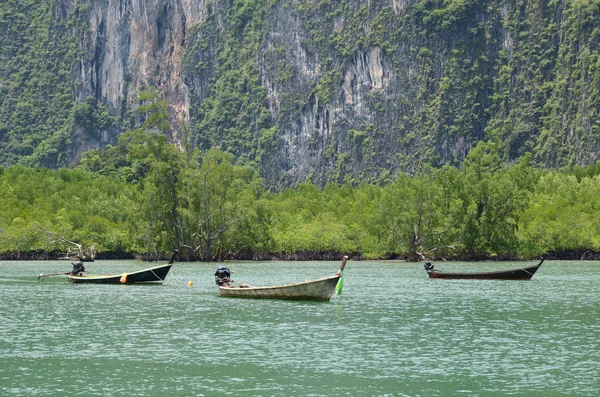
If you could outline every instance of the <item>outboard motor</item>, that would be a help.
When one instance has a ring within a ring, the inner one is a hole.
[[[82,276],[85,271],[85,268],[82,261],[76,263],[72,263],[73,268],[72,269],[71,274],[74,275],[78,276]]]
[[[216,284],[220,286],[227,285],[231,281],[230,276],[231,276],[231,272],[229,268],[225,266],[219,266],[216,272],[215,273],[215,280]]]
[[[434,269],[434,265],[429,262],[425,262],[424,267],[425,270],[428,271],[432,271]]]

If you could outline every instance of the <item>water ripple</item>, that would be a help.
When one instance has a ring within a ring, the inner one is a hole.
[[[163,286],[113,286],[71,285],[62,280],[39,283],[35,279],[40,263],[18,262],[5,267],[0,290],[2,317],[0,324],[0,395],[63,396],[75,395],[182,396],[242,395],[253,396],[446,396],[551,395],[595,396],[600,379],[594,370],[600,362],[597,339],[600,329],[599,314],[595,304],[600,296],[596,286],[600,278],[600,263],[586,264],[589,277],[579,277],[581,265],[569,262],[549,262],[531,282],[444,281],[427,279],[419,265],[359,262],[348,265],[344,295],[326,303],[220,299],[211,278],[215,266],[204,264],[178,264]],[[232,263],[248,283],[267,285],[319,277],[335,270],[337,263],[271,263]],[[106,272],[120,273],[124,264],[106,261]],[[374,269],[388,276],[384,279],[374,277]],[[188,280],[194,280],[194,288],[187,287]]]

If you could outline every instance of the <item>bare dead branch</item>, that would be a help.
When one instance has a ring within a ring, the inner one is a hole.
[[[55,238],[62,242],[73,246],[77,248],[77,250],[75,253],[77,259],[81,261],[93,261],[95,254],[95,246],[92,245],[85,253],[83,245],[67,239],[63,236],[57,233],[45,230],[38,226],[41,231],[47,235]],[[66,259],[73,259],[72,254],[70,247],[67,246]]]

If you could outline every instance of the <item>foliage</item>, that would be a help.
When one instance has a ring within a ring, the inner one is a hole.
[[[77,45],[75,36],[87,28],[87,1],[79,2],[68,15],[56,17],[61,14],[54,1],[39,1],[4,0],[2,4],[0,14],[0,144],[1,164],[9,165],[18,163],[30,166],[40,165],[55,168],[67,165],[70,160],[71,134],[74,125],[72,109],[73,105],[71,81],[71,68],[80,50]]]
[[[590,167],[575,174],[568,171],[541,171],[532,167],[530,154],[512,167],[505,167],[500,159],[502,144],[497,141],[478,145],[463,163],[461,169],[451,166],[428,170],[417,177],[402,173],[385,185],[363,184],[358,186],[329,184],[322,189],[311,183],[304,183],[280,193],[267,193],[255,169],[234,164],[232,154],[216,149],[203,153],[195,149],[187,153],[165,142],[165,137],[153,130],[162,119],[155,116],[152,122],[130,133],[125,157],[129,163],[139,162],[145,171],[135,180],[125,181],[102,170],[29,168],[18,166],[0,169],[0,253],[26,251],[64,252],[67,248],[60,240],[49,238],[50,233],[96,248],[97,252],[139,253],[152,257],[178,246],[183,257],[199,260],[305,253],[316,256],[350,254],[370,258],[404,257],[414,261],[424,258],[529,258],[547,253],[580,250],[600,251],[600,229],[596,221],[600,215],[600,176]]]
[[[522,242],[523,252],[529,255],[538,255],[548,252],[557,252],[580,249],[596,252],[600,250],[600,228],[597,221],[600,214],[600,177],[596,176],[583,178],[580,182],[572,175],[551,172],[541,177],[535,187],[535,192],[528,207],[523,213],[522,222],[517,235]]]
[[[109,250],[157,253],[178,246],[191,246],[190,255],[207,260],[232,253],[353,252],[369,257],[420,256],[531,256],[550,251],[597,249],[596,211],[597,145],[600,132],[600,8],[597,0],[534,2],[523,1],[433,0],[405,2],[326,0],[275,1],[243,0],[209,3],[204,20],[187,31],[181,77],[189,88],[190,122],[181,128],[182,149],[169,145],[171,129],[164,95],[152,86],[142,90],[124,124],[110,115],[100,97],[74,102],[71,70],[84,49],[90,1],[78,1],[65,8],[55,1],[3,1],[0,15],[0,153],[3,159],[0,228],[0,251],[60,249],[37,232],[47,230]],[[75,170],[62,169],[72,155],[74,130],[91,136],[110,128],[123,129],[118,144],[86,153]],[[286,151],[302,148],[317,167],[303,182],[286,178],[286,172],[298,164],[286,164]],[[378,81],[374,69],[381,69],[383,76]],[[555,171],[539,171],[537,167],[553,167]]]
[[[97,252],[136,252],[140,249],[135,244],[134,239],[137,222],[134,216],[137,205],[135,191],[131,186],[117,180],[100,176],[95,176],[83,170],[68,170],[63,168],[55,171],[42,168],[31,169],[20,166],[5,168],[0,177],[1,190],[0,195],[0,252],[35,251],[66,252],[68,246],[58,239],[52,238],[45,232],[56,233],[71,241],[76,241],[85,246],[94,246]]]
[[[219,255],[237,250],[254,251],[256,243],[252,238],[256,229],[258,216],[256,207],[260,191],[260,183],[255,172],[250,167],[233,166],[233,155],[213,148],[200,159],[200,163],[194,161],[188,169],[183,182],[184,196],[182,200],[185,210],[185,224],[189,225],[187,234],[188,238],[187,246],[195,252],[196,256],[208,261],[212,260],[215,252]]]
[[[479,141],[496,140],[503,142],[499,155],[508,166],[530,152],[535,164],[550,168],[592,165],[597,159],[597,143],[600,132],[600,49],[599,8],[596,0],[530,2],[522,0],[512,2],[471,0],[374,1],[320,0],[281,1],[237,0],[207,3],[200,22],[187,27],[180,76],[189,95],[189,124],[171,131],[176,139],[188,134],[190,148],[205,152],[214,147],[234,154],[235,164],[247,164],[258,170],[271,190],[284,189],[308,179],[323,188],[327,182],[352,183],[386,181],[403,171],[416,176],[430,165],[437,168],[447,165],[458,167]],[[3,165],[18,164],[56,168],[70,164],[82,142],[103,142],[99,134],[121,135],[140,126],[134,104],[127,98],[133,76],[126,70],[123,79],[124,95],[121,112],[108,108],[98,86],[91,97],[77,72],[80,63],[101,64],[103,54],[94,54],[89,30],[91,2],[87,0],[73,2],[3,0],[0,14],[0,151]],[[83,161],[90,170],[103,169],[106,174],[116,176],[120,167],[131,167],[120,179],[138,179],[145,171],[123,160],[123,146],[116,144],[110,154],[89,153]],[[301,160],[308,164],[291,163],[288,151],[303,149]],[[109,158],[116,161],[114,169],[106,166]],[[293,174],[304,168],[312,168],[303,174]]]
[[[265,156],[272,155],[274,134],[271,116],[267,106],[267,94],[260,80],[260,68],[257,62],[257,53],[262,41],[262,16],[268,6],[261,1],[254,0],[234,1],[231,7],[220,10],[213,10],[204,22],[194,27],[188,43],[189,49],[184,56],[183,72],[190,85],[194,85],[197,78],[207,78],[208,84],[200,90],[207,92],[200,97],[193,97],[195,112],[190,113],[194,126],[192,130],[193,147],[206,151],[213,147],[217,147],[234,154],[237,163],[260,164]],[[218,16],[217,11],[222,12],[224,26],[216,22]]]

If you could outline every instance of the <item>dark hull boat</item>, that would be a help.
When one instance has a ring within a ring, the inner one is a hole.
[[[229,279],[229,276],[221,278],[216,274],[220,296],[231,297],[259,299],[307,300],[322,301],[328,301],[334,293],[342,275],[347,259],[345,256],[338,272],[332,276],[303,282],[274,286],[257,287],[242,283],[237,283],[241,286],[231,286],[230,283],[236,283],[236,281]]]
[[[168,264],[139,271],[128,273],[124,273],[120,275],[113,275],[95,276],[91,275],[87,276],[81,276],[67,275],[69,282],[74,283],[85,283],[108,284],[136,284],[147,283],[151,284],[162,283],[168,274],[173,264]]]
[[[178,251],[174,250],[170,260],[167,264],[134,272],[119,274],[121,275],[100,275],[96,276],[90,275],[67,275],[69,282],[74,283],[116,284],[161,284],[167,276],[173,264],[176,255]]]
[[[433,270],[433,266],[429,262],[425,264],[425,268],[429,277],[432,278],[457,279],[471,279],[494,280],[530,280],[540,267],[544,261],[543,259],[541,262],[534,266],[510,270],[489,272],[466,272],[462,273],[454,272],[448,272]]]

